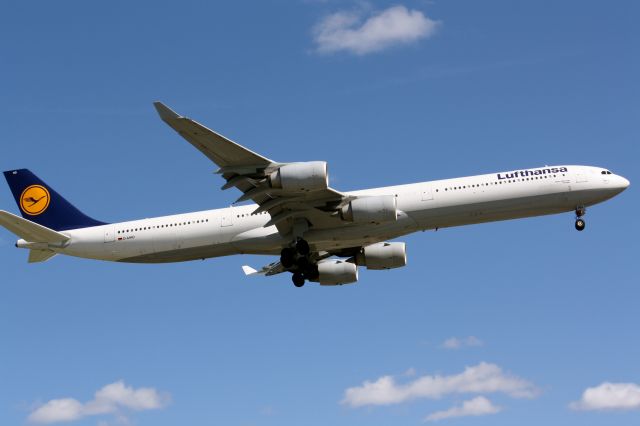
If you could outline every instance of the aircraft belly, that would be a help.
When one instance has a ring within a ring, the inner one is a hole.
[[[560,213],[574,210],[577,205],[589,206],[604,200],[601,191],[591,190],[564,192],[557,192],[539,195],[534,195],[495,200],[487,200],[464,204],[435,206],[431,208],[410,213],[420,225],[421,229],[430,229],[447,227],[536,216]]]
[[[117,261],[127,263],[164,263],[179,262],[193,260],[202,260],[208,258],[225,256],[238,254],[237,249],[230,243],[191,247],[186,247],[151,253],[122,258]]]
[[[290,239],[280,234],[275,226],[266,228],[260,227],[249,229],[236,235],[232,238],[231,242],[236,249],[238,253],[245,254],[279,254],[282,247],[289,243]]]
[[[305,233],[305,238],[311,245],[313,249],[326,251],[372,244],[405,235],[419,230],[418,225],[412,217],[404,212],[399,212],[397,221],[378,224],[349,224],[338,228],[334,228],[315,230],[313,229]]]

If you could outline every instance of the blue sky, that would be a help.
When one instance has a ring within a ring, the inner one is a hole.
[[[239,267],[247,263],[258,267],[272,259],[246,256],[171,265],[125,265],[58,257],[44,264],[26,265],[26,252],[13,248],[14,236],[0,229],[0,421],[5,425],[40,424],[52,418],[33,414],[53,399],[72,425],[290,425],[422,424],[428,416],[442,424],[499,425],[579,424],[584,425],[637,425],[640,420],[640,375],[638,229],[636,223],[640,117],[638,2],[312,1],[254,2],[4,2],[0,16],[1,85],[0,167],[5,170],[27,166],[92,217],[112,221],[223,207],[238,197],[233,191],[222,192],[212,164],[158,119],[151,104],[156,99],[269,157],[281,161],[327,160],[333,187],[346,190],[554,164],[586,164],[607,167],[631,180],[632,186],[619,197],[588,210],[586,232],[576,233],[571,214],[450,229],[408,236],[409,266],[394,271],[361,271],[359,284],[337,288],[293,287],[287,276],[247,280]],[[1,209],[18,212],[7,187],[0,194]],[[594,409],[611,402],[611,390],[623,391],[609,410]]]

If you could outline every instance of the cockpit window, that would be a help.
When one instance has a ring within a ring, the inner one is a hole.
[[[609,175],[613,173],[607,170],[603,170],[602,172],[601,170],[601,174],[606,175],[604,174]]]

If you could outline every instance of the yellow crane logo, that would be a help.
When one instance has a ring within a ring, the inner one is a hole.
[[[32,185],[23,190],[20,200],[20,206],[23,212],[33,216],[38,215],[46,211],[50,203],[50,195],[48,190],[44,187],[40,185]]]

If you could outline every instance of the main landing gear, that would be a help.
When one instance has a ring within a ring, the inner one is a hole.
[[[576,208],[576,214],[575,229],[579,231],[584,231],[586,225],[585,220],[581,218],[586,214],[586,209],[583,207],[580,207]]]
[[[317,266],[309,258],[311,250],[307,241],[301,238],[298,238],[293,247],[286,247],[282,249],[281,254],[280,261],[283,267],[293,271],[292,280],[296,287],[302,287],[307,279],[313,279],[317,277]]]
[[[300,272],[295,272],[292,276],[292,280],[295,286],[298,287],[302,287],[305,283],[305,279],[304,275]]]

